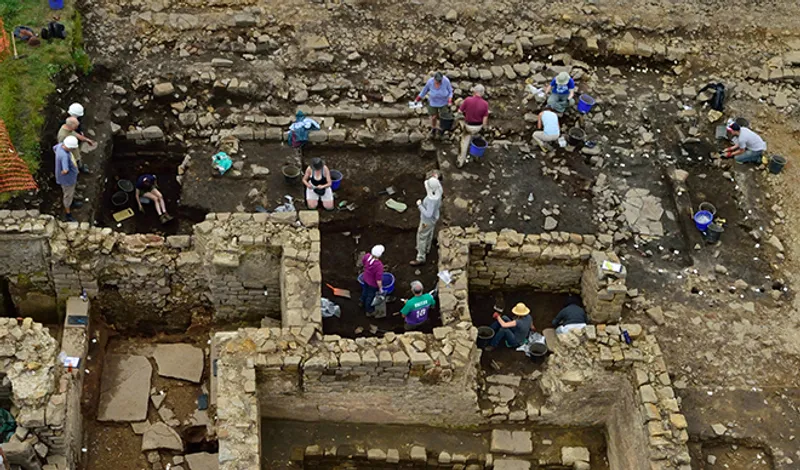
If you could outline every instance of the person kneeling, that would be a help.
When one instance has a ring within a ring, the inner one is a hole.
[[[403,315],[405,322],[404,326],[406,331],[416,330],[423,326],[427,321],[430,308],[435,305],[435,300],[430,293],[423,293],[424,287],[420,281],[412,281],[411,288],[414,297],[406,301],[399,314]]]
[[[577,296],[569,296],[566,305],[557,315],[553,321],[552,324],[555,329],[557,334],[563,334],[573,329],[578,329],[585,328],[588,322],[588,318],[584,309],[582,308],[580,300]]]
[[[173,219],[167,212],[163,195],[157,188],[156,176],[151,174],[143,174],[137,179],[135,196],[140,212],[144,211],[142,204],[142,198],[153,202],[161,224],[168,222]]]
[[[496,311],[501,309],[495,308],[495,312],[492,316],[496,319],[490,326],[495,333],[489,345],[483,350],[488,351],[492,351],[502,344],[507,347],[516,349],[523,344],[527,340],[529,333],[533,328],[532,319],[529,308],[523,303],[519,303],[511,310],[516,319],[512,320],[506,316],[501,316],[501,312]]]
[[[323,207],[327,210],[333,210],[334,206],[334,198],[332,188],[332,181],[329,169],[320,158],[313,158],[310,165],[306,170],[302,180],[306,188],[305,195],[308,209],[313,210],[317,208],[320,200],[322,200]]]

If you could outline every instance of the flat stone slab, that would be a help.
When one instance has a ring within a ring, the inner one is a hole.
[[[506,459],[494,460],[494,470],[531,470],[531,463],[527,461]]]
[[[184,456],[190,470],[217,470],[219,467],[219,461],[218,454],[202,453],[197,453],[193,454],[189,454]]]
[[[514,431],[494,429],[491,435],[491,452],[495,453],[517,455],[524,455],[531,454],[533,450],[532,437],[531,432],[525,431]]]
[[[183,452],[183,443],[179,434],[172,428],[161,422],[158,422],[149,427],[144,433],[142,441],[142,452],[160,449],[173,450],[179,452]]]
[[[200,348],[187,344],[158,344],[153,355],[156,361],[159,375],[163,377],[167,377],[179,379],[197,383],[201,381],[204,365],[204,357],[203,352]]]
[[[147,417],[149,394],[151,386],[152,367],[148,359],[143,356],[109,355],[106,360],[101,379],[101,390],[99,400],[98,421],[129,422],[143,422]]]

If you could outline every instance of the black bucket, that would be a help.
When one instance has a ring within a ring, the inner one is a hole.
[[[585,141],[586,135],[585,131],[582,128],[574,127],[569,130],[567,135],[569,144],[574,146],[578,146],[583,145]]]
[[[490,327],[486,326],[478,327],[477,344],[478,348],[483,349],[489,345],[495,334],[494,330]]]
[[[123,191],[117,191],[111,196],[111,201],[114,206],[123,206],[128,202],[129,198],[127,193]]]
[[[711,244],[717,243],[720,239],[721,235],[724,231],[724,229],[722,226],[715,223],[711,223],[706,229],[704,236],[706,243]]]
[[[787,161],[785,157],[778,155],[772,155],[769,161],[768,168],[771,174],[777,174],[781,172],[784,166],[786,165]]]
[[[282,173],[287,183],[291,183],[295,181],[299,177],[301,173],[300,169],[293,165],[287,165],[282,168]]]

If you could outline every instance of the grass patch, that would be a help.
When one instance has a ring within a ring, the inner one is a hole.
[[[89,73],[91,65],[82,45],[81,17],[70,1],[65,1],[65,9],[56,11],[50,10],[48,0],[0,0],[0,12],[10,39],[14,26],[25,25],[38,32],[57,16],[67,30],[67,39],[46,41],[36,48],[30,47],[24,42],[17,41],[17,50],[21,58],[14,60],[12,50],[0,64],[0,118],[4,120],[18,153],[34,172],[38,169],[41,156],[41,135],[45,122],[45,109],[49,97],[56,89],[55,79],[62,72]]]

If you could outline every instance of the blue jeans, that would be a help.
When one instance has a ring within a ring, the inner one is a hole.
[[[758,151],[746,150],[745,152],[739,155],[735,156],[735,160],[739,163],[760,163],[763,155],[763,151]]]
[[[367,313],[371,313],[375,310],[372,303],[378,291],[377,287],[370,286],[365,283],[362,287],[362,291],[360,299]]]
[[[489,326],[494,330],[495,334],[490,343],[491,346],[495,348],[502,344],[512,348],[516,348],[520,346],[512,330],[508,328],[502,328],[499,323],[499,322],[495,321]],[[506,322],[511,321],[506,315],[501,318]]]

